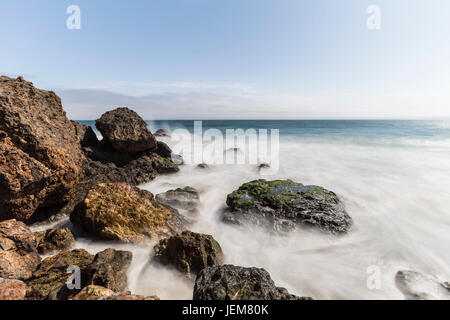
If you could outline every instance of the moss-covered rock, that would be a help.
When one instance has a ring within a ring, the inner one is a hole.
[[[352,224],[352,220],[345,210],[343,205],[335,193],[318,186],[308,186],[289,180],[277,180],[269,181],[261,179],[243,184],[239,189],[228,195],[227,202],[229,209],[224,216],[224,222],[241,224],[245,223],[268,226],[280,231],[292,230],[299,224],[337,233],[347,232]]]
[[[71,221],[80,224],[86,231],[103,239],[110,240],[116,240],[127,243],[140,243],[172,235],[183,231],[185,222],[183,218],[176,210],[166,207],[153,198],[153,194],[145,190],[122,183],[103,183],[95,186],[89,191],[86,198],[75,210],[71,215]]]

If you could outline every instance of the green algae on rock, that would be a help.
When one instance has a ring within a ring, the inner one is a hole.
[[[250,224],[268,226],[278,231],[288,231],[294,229],[297,225],[310,226],[334,233],[346,233],[352,225],[352,220],[345,210],[344,206],[335,193],[318,186],[308,186],[289,180],[277,180],[269,181],[261,179],[243,184],[240,188],[227,196],[227,204],[229,208],[223,218],[224,222],[239,224]]]

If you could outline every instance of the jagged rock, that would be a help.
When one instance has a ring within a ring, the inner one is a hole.
[[[83,270],[93,262],[94,256],[90,254],[84,249],[76,249],[63,251],[54,256],[44,259],[41,263],[38,268],[33,274],[32,278],[26,281],[27,289],[27,299],[36,300],[65,300],[71,294],[77,294],[76,290],[70,290],[67,286],[67,282],[73,275],[68,268],[71,266],[79,267],[81,272],[81,284],[83,281]]]
[[[398,289],[402,292],[406,299],[411,300],[450,300],[450,282],[441,283],[432,276],[422,274],[414,271],[401,270],[397,272],[395,279],[395,283]]]
[[[197,215],[200,202],[199,193],[193,188],[188,186],[183,188],[178,188],[174,190],[169,190],[163,193],[155,195],[156,200],[167,206],[177,209],[181,213],[187,215],[188,217]]]
[[[30,278],[42,260],[37,252],[35,240],[31,231],[24,223],[14,220],[0,221],[0,278],[17,279],[24,280]]]
[[[223,265],[204,268],[198,275],[195,281],[193,296],[193,300],[295,300],[309,299],[294,296],[288,293],[286,289],[277,287],[266,270],[258,268],[248,268],[231,265]]]
[[[343,233],[348,231],[352,224],[352,219],[347,213],[342,203],[334,193],[318,186],[307,186],[288,180],[280,180],[268,181],[261,179],[243,184],[239,189],[228,195],[227,202],[229,209],[223,217],[224,222],[232,223],[267,226],[278,231],[289,231],[300,225],[314,227],[334,233]]]
[[[170,133],[167,131],[163,129],[158,129],[154,134],[154,136],[165,137],[170,137]]]
[[[46,230],[33,233],[37,243],[37,249],[40,254],[46,254],[58,251],[69,249],[75,245],[75,240],[73,234],[69,228],[55,228],[53,229]]]
[[[109,142],[114,149],[120,152],[124,152],[133,154],[149,150],[150,151],[155,151],[157,147],[157,141],[148,129],[144,120],[135,112],[127,108],[117,108],[117,109],[104,113],[100,119],[96,120],[96,126],[105,140]]]
[[[167,208],[154,199],[152,193],[123,183],[110,183],[106,184],[102,183],[95,186],[89,191],[86,198],[75,210],[71,215],[71,221],[80,224],[86,231],[103,239],[137,243],[143,242],[175,234],[183,230],[185,221],[174,209]]]
[[[24,81],[22,78],[14,79],[2,76],[0,80],[0,195],[0,220],[15,219],[23,221],[28,220],[38,208],[63,203],[70,198],[72,190],[81,179],[83,172],[82,168],[85,158],[81,151],[79,142],[75,134],[74,125],[68,120],[62,107],[60,98],[54,92],[36,89],[31,82]]]
[[[19,280],[11,279],[6,279],[0,278],[0,300],[23,300],[25,297],[26,291],[26,287],[25,283]]]
[[[180,234],[161,240],[154,248],[155,256],[155,260],[165,265],[173,265],[180,271],[187,274],[188,276],[192,275],[196,276],[202,269],[206,267],[219,265],[223,264],[223,253],[219,243],[210,235],[201,234],[185,231]]]
[[[120,251],[112,249],[107,249],[98,253],[97,253],[92,264],[88,266],[84,272],[85,275],[84,286],[89,285],[94,285],[101,286],[116,292],[121,292],[127,289],[127,276],[126,272],[132,260],[132,253],[129,251]]]
[[[97,146],[99,143],[97,136],[93,130],[89,125],[83,124],[76,121],[71,120],[72,124],[74,125],[75,131],[76,136],[79,142],[81,147],[86,147]]]
[[[104,287],[95,285],[90,285],[86,287],[85,287],[78,293],[73,297],[69,298],[71,300],[99,300],[105,298],[107,298],[114,295],[113,291]]]
[[[131,294],[130,290],[126,292],[116,295],[110,296],[101,300],[160,300],[160,298],[156,296],[146,296]]]

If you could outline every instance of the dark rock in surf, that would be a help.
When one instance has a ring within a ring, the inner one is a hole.
[[[308,299],[289,294],[286,289],[277,287],[266,270],[258,268],[248,268],[231,265],[223,265],[204,268],[198,275],[195,281],[193,296],[193,300],[301,300]]]
[[[267,181],[263,179],[245,183],[237,190],[228,195],[227,202],[229,209],[224,215],[223,220],[228,223],[258,225],[272,228],[277,231],[291,231],[298,225],[313,227],[334,233],[346,233],[352,225],[352,220],[345,210],[344,206],[335,193],[318,186],[308,186],[288,180],[281,180]]]
[[[170,159],[172,155],[172,151],[169,146],[165,143],[160,141],[157,141],[157,148],[156,153],[162,157]]]
[[[169,132],[163,129],[158,129],[154,134],[155,136],[162,137],[169,137],[171,136]]]
[[[145,151],[155,151],[157,147],[157,141],[148,129],[145,121],[135,112],[127,108],[117,108],[117,109],[104,113],[100,119],[96,120],[96,127],[101,133],[103,137],[116,151],[134,154]]]
[[[202,164],[198,164],[197,167],[197,168],[202,169],[209,169],[209,168],[208,164],[204,163],[200,163]]]
[[[37,249],[40,254],[46,254],[58,251],[60,251],[72,248],[75,244],[75,240],[73,234],[69,228],[56,228],[52,229],[46,230],[33,233],[34,238],[36,239],[37,245]]]
[[[200,271],[206,267],[214,266],[223,264],[223,252],[218,242],[210,235],[195,233],[189,231],[185,231],[180,234],[161,240],[154,248],[155,256],[155,260],[165,265],[173,265],[180,271],[184,273],[189,277],[192,275],[196,276]]]
[[[401,270],[397,272],[395,279],[395,283],[398,289],[402,292],[406,299],[411,300],[450,300],[450,283],[448,282],[441,283],[438,280],[431,276],[422,274],[414,271]]]
[[[198,214],[198,209],[200,202],[199,193],[193,188],[188,186],[183,188],[178,188],[174,190],[169,190],[163,193],[156,195],[156,200],[165,205],[177,209],[181,213],[189,217],[194,216]]]

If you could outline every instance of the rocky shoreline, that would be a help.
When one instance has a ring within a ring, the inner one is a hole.
[[[155,137],[166,137],[171,134],[161,129],[152,134],[144,120],[135,112],[127,108],[117,108],[102,115],[95,123],[103,138],[100,142],[91,127],[68,119],[58,96],[52,92],[38,89],[21,77],[14,79],[2,76],[0,83],[0,300],[158,300],[158,296],[143,296],[130,293],[128,286],[127,271],[133,258],[133,252],[109,248],[93,255],[83,249],[76,248],[76,233],[64,226],[32,233],[30,225],[42,225],[70,217],[72,224],[98,240],[148,246],[149,256],[154,253],[154,259],[149,262],[173,268],[188,279],[194,282],[193,299],[200,300],[272,300],[303,300],[312,298],[296,296],[275,284],[266,270],[225,264],[227,255],[212,235],[194,233],[188,229],[198,214],[201,203],[198,192],[190,187],[180,188],[155,195],[136,186],[154,179],[159,175],[174,173],[182,169],[182,157],[173,154],[169,146]],[[319,186],[308,186],[289,180],[270,181],[259,179],[244,184],[227,196],[222,222],[243,227],[256,225],[276,233],[290,232],[298,228],[309,228],[336,237],[351,231],[353,220],[336,194]],[[396,278],[397,285],[407,298],[426,298],[427,294],[415,293],[410,283],[421,276],[401,270]],[[444,294],[450,294],[448,283],[432,282]]]

